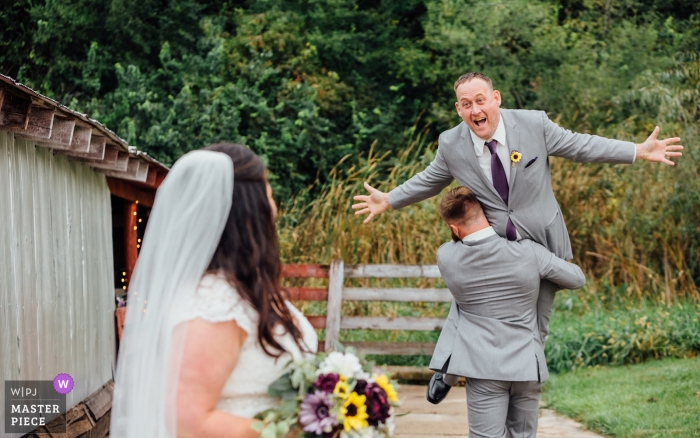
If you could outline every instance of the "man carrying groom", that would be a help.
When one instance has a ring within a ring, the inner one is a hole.
[[[437,260],[441,275],[454,298],[458,311],[450,315],[439,338],[429,368],[445,371],[449,376],[466,376],[469,429],[470,438],[536,437],[538,417],[538,406],[542,386],[548,375],[543,345],[537,327],[536,306],[542,278],[562,288],[577,289],[585,285],[585,278],[580,268],[557,257],[541,245],[530,240],[511,241],[499,236],[489,224],[475,195],[466,187],[461,186],[451,190],[443,197],[439,209],[440,214],[451,230],[453,241],[443,244],[437,252]]]

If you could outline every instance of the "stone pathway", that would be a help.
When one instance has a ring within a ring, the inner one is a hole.
[[[397,413],[411,412],[410,414],[396,418],[396,427],[395,436],[399,438],[409,438],[450,437],[467,438],[468,434],[465,392],[463,387],[454,388],[439,405],[433,405],[425,400],[426,386],[412,385],[402,385],[399,394],[403,402]],[[582,429],[580,424],[568,418],[560,416],[548,409],[541,409],[538,427],[538,438],[602,438],[600,435]]]

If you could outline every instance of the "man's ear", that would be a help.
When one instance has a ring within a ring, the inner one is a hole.
[[[455,235],[459,240],[460,232],[461,231],[459,227],[460,226],[458,226],[454,224],[448,224],[452,232],[454,238]]]
[[[500,108],[501,102],[501,98],[500,93],[498,90],[494,90],[493,95],[494,99],[497,103]]]

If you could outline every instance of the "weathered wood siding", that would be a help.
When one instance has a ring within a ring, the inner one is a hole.
[[[59,373],[70,373],[76,385],[67,398],[67,408],[74,406],[111,379],[114,354],[114,291],[110,194],[104,175],[97,173],[87,166],[69,161],[62,155],[53,155],[51,149],[36,147],[33,141],[14,138],[12,133],[0,130],[0,366],[3,380],[51,380]],[[0,425],[4,424],[4,412],[0,409]]]

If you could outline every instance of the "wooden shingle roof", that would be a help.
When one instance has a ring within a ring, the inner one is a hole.
[[[38,146],[52,149],[54,153],[66,155],[69,160],[77,161],[111,177],[136,182],[151,188],[157,188],[169,170],[166,166],[129,144],[99,122],[71,109],[52,99],[42,95],[9,77],[0,74],[0,130],[11,132],[17,137],[33,140]]]

